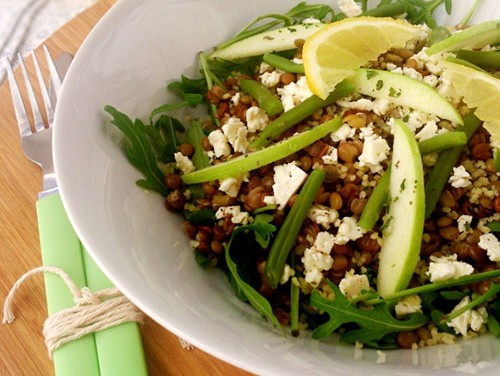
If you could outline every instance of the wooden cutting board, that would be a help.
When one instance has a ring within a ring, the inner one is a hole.
[[[25,158],[20,146],[19,137],[8,86],[6,82],[0,88],[0,279],[0,303],[2,307],[8,291],[19,277],[26,272],[41,265],[41,261],[35,205],[37,194],[41,189],[41,170]],[[52,362],[48,356],[42,333],[42,327],[47,315],[42,276],[31,279],[18,291],[14,304],[14,312],[17,318],[12,325],[0,325],[0,376],[29,376],[36,375],[49,376],[54,374]],[[186,375],[250,375],[245,372],[211,356],[198,349],[187,350],[182,347],[178,338],[147,317],[141,331],[149,372],[151,376]],[[67,50],[74,54],[97,21],[104,15],[116,0],[101,0],[94,6],[82,13],[58,31],[45,42],[54,57]]]

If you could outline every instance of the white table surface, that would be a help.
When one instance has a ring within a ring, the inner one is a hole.
[[[5,76],[5,65],[8,57],[15,65],[18,53],[25,55],[38,46],[49,36],[79,13],[97,2],[97,0],[0,0],[0,84]]]

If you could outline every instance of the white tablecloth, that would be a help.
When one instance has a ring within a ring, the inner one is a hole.
[[[97,0],[0,0],[0,82],[2,82],[5,75],[5,64],[7,64],[6,57],[15,62],[18,53],[24,55],[41,44],[49,36],[79,13],[87,8],[97,2]]]

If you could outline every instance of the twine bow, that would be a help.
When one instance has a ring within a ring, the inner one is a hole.
[[[12,303],[16,292],[25,280],[36,274],[49,272],[58,275],[65,283],[72,294],[75,306],[64,309],[48,317],[44,324],[43,332],[50,359],[55,350],[64,344],[75,340],[87,334],[92,333],[127,322],[134,322],[143,323],[143,314],[115,287],[93,292],[86,287],[79,289],[65,271],[57,267],[43,266],[31,270],[19,278],[13,286],[6,298],[3,311],[3,323],[12,323],[15,319],[12,309]]]

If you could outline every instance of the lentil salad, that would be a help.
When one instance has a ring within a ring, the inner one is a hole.
[[[472,337],[487,330],[498,335],[499,306],[496,298],[498,290],[498,240],[493,232],[500,219],[500,184],[489,133],[477,118],[452,91],[450,83],[443,78],[439,62],[444,56],[430,57],[425,54],[432,31],[422,26],[425,33],[402,48],[388,50],[363,68],[393,72],[427,84],[448,100],[464,117],[464,127],[432,114],[391,103],[390,98],[376,99],[356,92],[348,85],[336,89],[331,98],[321,102],[311,94],[301,67],[303,40],[294,40],[294,49],[250,58],[237,65],[201,56],[204,76],[201,80],[184,78],[170,87],[181,92],[184,104],[209,103],[211,119],[194,119],[186,129],[180,121],[164,114],[178,106],[170,104],[153,111],[149,125],[137,121],[132,125],[144,128],[144,140],[155,154],[155,173],[163,179],[158,187],[146,178],[140,185],[164,194],[167,210],[185,215],[184,228],[200,265],[219,267],[225,271],[238,296],[247,301],[277,326],[290,327],[294,336],[309,328],[318,339],[336,330],[344,341],[382,348],[421,346],[453,342],[457,336]],[[418,264],[408,287],[394,296],[381,298],[376,292],[376,278],[384,229],[390,224],[384,181],[389,179],[395,119],[401,119],[413,132],[421,150],[426,182],[444,153],[457,152],[457,158],[433,209],[425,221]],[[276,120],[290,124],[261,149],[274,156],[269,163],[236,175],[240,164],[230,167],[231,161],[252,158],[259,135]],[[424,141],[463,130],[468,137],[466,145],[425,150]],[[272,248],[287,249],[277,255],[285,262],[272,279],[268,271]],[[209,167],[226,165],[232,176],[212,180]],[[370,316],[380,323],[389,323],[384,328],[368,329],[364,321]],[[117,127],[126,116],[107,106]],[[209,178],[191,183],[188,178],[197,171]],[[319,19],[323,21],[334,12],[320,7]],[[314,23],[309,13],[300,22]],[[294,150],[283,156],[283,149]],[[375,196],[383,198],[373,204]]]

